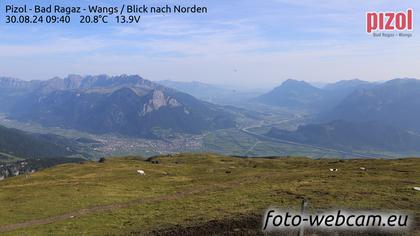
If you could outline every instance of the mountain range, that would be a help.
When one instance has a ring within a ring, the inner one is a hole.
[[[169,134],[177,133],[188,134],[199,134],[220,129],[228,129],[241,126],[235,122],[245,122],[246,126],[258,122],[264,125],[264,132],[270,131],[264,135],[280,139],[309,145],[335,148],[339,150],[370,150],[400,152],[420,152],[420,81],[413,79],[397,79],[382,83],[374,83],[358,80],[341,81],[318,88],[304,81],[288,80],[268,93],[251,100],[277,107],[301,110],[309,110],[311,123],[302,124],[293,132],[270,127],[270,123],[275,123],[276,116],[271,116],[270,109],[262,112],[254,104],[240,108],[233,106],[222,106],[198,99],[186,92],[203,97],[209,96],[218,97],[223,100],[223,94],[230,90],[196,82],[187,83],[166,81],[155,83],[135,75],[108,76],[106,75],[92,76],[71,75],[65,78],[55,78],[44,81],[24,81],[11,78],[0,78],[0,112],[5,113],[10,119],[34,122],[47,126],[73,129],[95,134],[116,134],[120,136],[157,139]],[[0,148],[0,153],[11,156],[14,152],[19,156],[66,156],[78,153],[79,144],[57,136],[37,135],[4,128],[0,130]],[[10,132],[21,138],[27,147],[41,146],[39,154],[29,147],[24,153],[17,153],[19,149],[26,150],[18,143],[19,138],[14,139],[15,146],[9,145],[6,139]],[[238,95],[237,99],[245,103],[250,101]],[[57,151],[49,153],[50,148]]]
[[[420,135],[419,135],[390,126],[383,125],[376,122],[359,122],[355,123],[341,120],[337,120],[323,124],[311,124],[299,126],[297,130],[293,131],[280,130],[276,128],[272,128],[267,134],[267,136],[290,141],[319,146],[336,148],[340,150],[347,150],[351,151],[358,150],[382,150],[398,152],[416,152],[420,151]]]
[[[315,107],[318,114],[312,124],[301,125],[296,131],[290,131],[273,128],[265,135],[290,141],[326,147],[333,147],[342,150],[382,150],[398,152],[407,151],[420,152],[420,81],[413,79],[396,79],[382,83],[370,83],[358,80],[344,81],[328,85],[321,89],[316,88],[305,82],[287,81],[281,86],[272,91],[277,97],[271,101],[282,101],[276,103],[277,105],[304,108]]]
[[[330,109],[337,105],[340,101],[357,89],[370,87],[372,84],[368,82],[355,79],[356,80],[347,80],[327,85],[322,88],[316,87],[304,81],[300,81],[289,79],[284,82],[279,86],[275,88],[271,91],[258,97],[257,101],[265,104],[296,109],[308,109],[314,111],[325,111]]]
[[[320,120],[325,121],[340,119],[355,122],[360,122],[373,121],[405,130],[420,132],[420,81],[415,79],[396,79],[367,88],[358,89],[345,98],[335,107],[331,110],[320,115]]]
[[[160,132],[166,131],[197,134],[209,130],[234,127],[235,123],[233,117],[221,107],[210,103],[199,100],[190,95],[160,85],[135,75],[109,76],[104,75],[96,76],[84,76],[72,75],[63,79],[57,78],[45,81],[24,81],[6,78],[0,78],[0,84],[1,98],[9,102],[0,104],[0,110],[8,113],[10,118],[25,121],[32,121],[47,126],[55,126],[80,130],[98,134],[112,133],[135,137],[141,137],[154,138]]]

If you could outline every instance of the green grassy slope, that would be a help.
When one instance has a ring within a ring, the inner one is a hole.
[[[9,128],[0,125],[0,160],[7,161],[11,161],[18,158],[27,159],[47,158],[56,157],[64,157],[78,154],[79,145],[69,139],[54,135],[28,133],[17,129]]]
[[[413,186],[420,186],[420,159],[390,160],[312,160],[304,158],[264,159],[242,159],[206,154],[184,154],[174,157],[159,157],[160,164],[154,164],[135,158],[125,158],[109,159],[104,163],[65,164],[36,173],[29,178],[21,176],[0,181],[0,231],[7,235],[41,235],[58,233],[72,235],[123,235],[135,232],[142,234],[158,229],[170,228],[176,225],[197,225],[213,219],[234,218],[240,215],[261,214],[267,207],[298,208],[301,196],[310,200],[310,210],[335,208],[366,209],[387,209],[408,211],[419,219],[420,215],[420,193],[413,190]],[[146,171],[146,176],[140,176],[135,172],[139,169]],[[340,172],[330,172],[328,168],[338,168]],[[369,170],[364,173],[358,169],[363,166]]]

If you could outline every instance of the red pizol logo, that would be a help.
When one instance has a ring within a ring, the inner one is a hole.
[[[409,9],[405,12],[366,12],[366,28],[367,34],[377,30],[384,31],[413,31],[413,16],[414,14],[412,9]]]

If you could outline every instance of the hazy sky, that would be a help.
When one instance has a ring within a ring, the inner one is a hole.
[[[209,83],[245,85],[259,87],[275,85],[288,78],[310,81],[333,81],[345,79],[359,78],[365,80],[387,80],[398,77],[413,77],[420,78],[420,41],[416,26],[420,25],[416,10],[420,10],[420,1],[389,0],[381,1],[351,0],[213,0],[209,1],[173,0],[147,0],[143,1],[121,0],[84,1],[80,0],[53,1],[47,0],[30,1],[14,0],[1,0],[0,49],[0,75],[16,77],[27,80],[34,79],[43,79],[70,74],[138,74],[148,79],[155,80],[201,81]],[[208,7],[209,13],[205,15],[144,15],[139,25],[82,25],[78,24],[64,25],[5,25],[4,20],[4,5],[10,3],[17,4],[32,3],[78,5],[99,4],[104,6],[111,5],[119,6],[123,3],[132,3],[154,5],[170,4],[199,5]],[[404,11],[408,8],[414,9],[414,38],[374,38],[365,32],[365,11]]]

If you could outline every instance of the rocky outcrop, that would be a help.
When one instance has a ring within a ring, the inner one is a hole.
[[[171,97],[165,96],[164,92],[160,90],[154,90],[151,98],[147,103],[143,105],[143,109],[141,115],[145,115],[152,112],[159,110],[160,108],[165,107],[174,108],[182,106],[183,105],[176,100],[176,99]]]
[[[1,164],[0,167],[0,180],[4,180],[5,178],[17,176],[21,174],[28,173],[32,173],[36,171],[30,167],[26,161],[22,161],[22,162],[11,163],[7,164]]]

